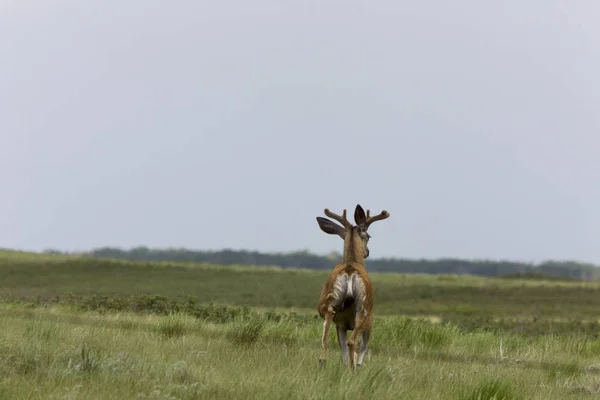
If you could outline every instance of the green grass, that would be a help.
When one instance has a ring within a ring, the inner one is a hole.
[[[328,272],[270,267],[229,267],[187,263],[178,264],[104,260],[0,251],[0,298],[36,300],[42,302],[71,294],[76,297],[86,297],[90,301],[101,301],[104,295],[106,302],[130,302],[129,297],[150,295],[183,301],[193,295],[199,303],[215,302],[226,305],[251,307],[262,310],[293,310],[305,314],[315,314],[317,298]],[[600,282],[594,282],[518,279],[490,278],[466,276],[372,273],[376,291],[375,303],[377,315],[398,315],[423,316],[446,322],[452,322],[464,329],[473,330],[482,328],[531,334],[551,332],[560,333],[584,333],[595,336],[599,331],[598,314],[600,307]]]
[[[327,272],[254,267],[227,267],[188,263],[180,264],[112,261],[0,251],[0,399],[84,398],[89,399],[196,399],[201,398],[326,399],[543,399],[598,398],[600,392],[600,340],[597,312],[600,308],[600,283],[533,279],[383,274],[371,274],[376,287],[374,330],[366,365],[353,374],[340,364],[340,353],[332,331],[329,361],[324,371],[317,368],[320,351],[321,320],[315,317],[316,301]]]
[[[0,307],[3,329],[0,335],[0,397],[20,399],[75,398],[98,399],[160,398],[179,399],[218,398],[303,399],[307,398],[356,399],[368,398],[387,399],[565,399],[576,394],[583,399],[600,395],[596,365],[600,359],[600,341],[581,337],[568,339],[551,335],[528,337],[516,334],[464,333],[452,326],[392,316],[378,317],[375,322],[370,355],[362,369],[353,374],[341,364],[339,351],[332,334],[328,365],[322,370],[317,368],[321,322],[299,323],[287,320],[277,322],[269,320],[262,314],[222,323],[211,323],[185,314],[157,315],[141,315],[133,313],[105,313],[74,311],[59,305],[33,306],[3,303]]]

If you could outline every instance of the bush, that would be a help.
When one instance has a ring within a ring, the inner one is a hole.
[[[140,313],[146,313],[158,315],[168,315],[176,313],[185,314],[214,323],[224,323],[232,321],[238,318],[243,318],[248,317],[254,314],[249,307],[217,306],[213,301],[206,305],[197,304],[195,297],[190,296],[184,301],[180,300],[168,299],[167,297],[158,295],[110,296],[103,295],[81,296],[78,297],[70,294],[64,302],[73,308],[79,311],[94,311],[98,312],[115,311],[130,311]]]

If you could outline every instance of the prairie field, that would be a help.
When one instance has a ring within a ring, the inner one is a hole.
[[[563,399],[600,397],[600,328],[597,311],[600,307],[600,282],[526,278],[486,278],[467,276],[371,273],[376,290],[374,327],[366,364],[353,373],[343,366],[334,333],[330,337],[329,360],[325,369],[317,369],[320,346],[321,320],[316,317],[316,301],[327,272],[264,267],[226,266],[185,263],[156,263],[91,259],[0,251],[0,399],[365,399]]]

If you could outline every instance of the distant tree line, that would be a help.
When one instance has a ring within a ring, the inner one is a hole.
[[[388,272],[438,274],[463,274],[487,276],[529,275],[536,274],[551,275],[557,277],[590,280],[600,278],[600,269],[595,265],[571,261],[548,261],[537,264],[509,261],[479,260],[468,260],[448,258],[438,259],[421,259],[376,258],[367,260],[366,264],[369,271]],[[202,251],[172,248],[166,249],[151,249],[147,247],[138,247],[126,250],[115,248],[106,247],[93,250],[84,254],[91,257],[150,261],[199,262],[226,265],[243,265],[291,267],[326,270],[331,269],[335,262],[341,261],[342,257],[340,253],[332,253],[326,256],[313,254],[307,251],[301,251],[286,253],[274,253],[270,254],[253,251],[224,249],[219,251]],[[47,252],[57,252],[51,249]]]

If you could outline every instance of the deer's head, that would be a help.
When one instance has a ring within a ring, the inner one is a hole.
[[[391,214],[384,209],[380,214],[370,217],[370,210],[367,210],[366,214],[361,206],[357,204],[354,214],[354,218],[356,225],[354,225],[348,221],[346,209],[344,209],[341,216],[333,213],[327,209],[324,210],[325,215],[339,222],[341,226],[326,218],[321,217],[317,217],[317,221],[321,230],[329,234],[335,234],[341,237],[344,241],[344,259],[348,257],[360,259],[366,259],[369,255],[368,242],[371,237],[368,232],[369,226],[376,221],[388,218]]]

